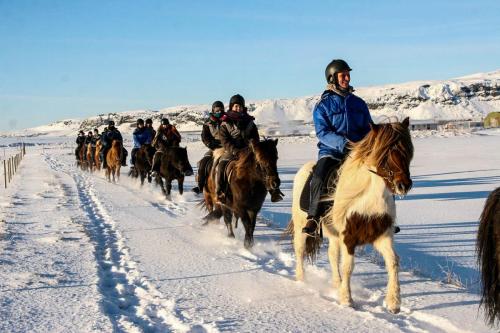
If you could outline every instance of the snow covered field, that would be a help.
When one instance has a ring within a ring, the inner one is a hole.
[[[500,185],[500,131],[483,131],[468,135],[448,138],[432,137],[414,139],[415,153],[412,169],[414,188],[406,198],[397,201],[398,221],[402,231],[395,236],[397,251],[402,261],[401,278],[402,312],[396,315],[389,314],[383,306],[386,278],[382,260],[367,247],[358,252],[353,278],[354,308],[341,307],[336,300],[336,291],[330,288],[330,270],[324,248],[316,265],[306,267],[306,283],[294,282],[294,258],[289,239],[282,239],[281,234],[290,217],[292,179],[298,168],[307,161],[316,158],[315,140],[308,137],[279,138],[279,166],[285,200],[276,204],[266,201],[256,229],[255,246],[250,252],[243,248],[241,227],[236,230],[237,239],[227,239],[224,225],[201,226],[200,218],[205,214],[197,205],[201,198],[188,191],[182,196],[175,194],[172,201],[166,200],[157,187],[147,184],[141,189],[138,182],[127,177],[128,168],[123,168],[119,184],[109,184],[102,174],[90,174],[75,169],[72,138],[29,138],[40,145],[27,148],[27,154],[10,187],[0,191],[0,332],[38,332],[145,331],[218,332],[222,331],[273,332],[347,331],[354,332],[494,332],[484,325],[478,309],[478,274],[474,249],[478,218],[488,193]],[[205,150],[200,141],[188,143],[188,151],[193,168]],[[194,186],[194,177],[188,177],[186,187]],[[0,139],[5,144],[16,139]]]

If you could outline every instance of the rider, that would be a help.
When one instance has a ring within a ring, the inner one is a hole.
[[[213,156],[213,150],[222,147],[220,136],[220,131],[221,119],[224,114],[224,104],[220,101],[216,101],[212,104],[212,108],[208,118],[203,126],[201,136],[203,142],[209,150],[205,154],[203,158],[198,163],[198,186],[192,189],[196,193],[202,193],[205,183],[207,174],[205,171],[207,165]]]
[[[320,218],[319,204],[323,183],[332,168],[338,169],[342,163],[349,150],[349,142],[359,142],[370,130],[370,126],[373,122],[366,104],[361,98],[353,94],[354,89],[349,85],[351,68],[344,60],[336,59],[328,64],[325,71],[327,86],[313,112],[313,118],[317,137],[319,141],[317,145],[319,149],[318,161],[314,170],[310,185],[310,203],[308,212],[307,223],[302,232],[312,236],[316,236]]]
[[[158,172],[160,166],[161,156],[167,147],[179,147],[181,136],[175,127],[175,126],[170,124],[168,118],[163,118],[154,138],[152,142],[153,147],[155,147],[157,151],[155,153],[153,157],[152,167],[151,172]]]
[[[244,98],[238,94],[231,97],[229,105],[229,109],[226,114],[222,117],[222,122],[220,126],[220,139],[225,151],[221,157],[217,166],[216,192],[218,200],[223,203],[225,200],[225,195],[223,192],[223,181],[225,169],[230,160],[234,158],[241,149],[248,147],[251,140],[259,142],[259,135],[258,130],[254,122],[254,118],[248,114]],[[279,188],[271,191],[271,201],[276,202],[282,200]]]
[[[102,138],[101,137],[97,128],[96,129],[95,127],[94,132],[91,142],[91,155],[92,161],[94,164],[95,160],[95,154],[97,142],[98,141]]]
[[[114,121],[110,120],[108,123],[107,131],[104,131],[101,136],[101,141],[103,145],[101,152],[101,159],[103,162],[103,168],[107,167],[106,159],[107,153],[111,147],[112,141],[114,140],[123,141],[122,135],[116,127]],[[126,165],[125,161],[127,156],[127,151],[122,147],[122,165]]]
[[[148,150],[148,154],[151,160],[152,160],[153,157],[156,150],[152,145],[152,142],[156,135],[156,130],[154,130],[153,126],[153,122],[151,118],[147,118],[145,122],[145,129],[150,133],[148,141],[146,144],[149,145]]]
[[[87,154],[88,145],[92,143],[93,137],[93,132],[91,131],[90,130],[85,138],[84,147],[84,151],[85,159]]]
[[[77,160],[79,160],[79,153],[81,149],[82,145],[84,145],[86,139],[85,134],[83,130],[82,130],[80,131],[79,132],[76,141],[77,146],[75,150],[75,155]]]
[[[151,136],[151,132],[147,130],[144,126],[144,120],[139,118],[137,121],[137,128],[134,130],[133,135],[133,143],[134,145],[131,152],[131,168],[134,168],[135,164],[135,160],[137,152],[141,147],[143,145],[150,144],[152,140]]]

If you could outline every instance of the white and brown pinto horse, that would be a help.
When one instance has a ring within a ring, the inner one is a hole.
[[[408,127],[410,119],[406,118],[403,122],[372,125],[372,129],[363,140],[353,144],[351,152],[339,171],[333,207],[322,218],[322,231],[329,240],[328,255],[332,271],[334,288],[339,288],[339,302],[343,305],[352,306],[350,281],[354,265],[354,252],[356,247],[365,244],[373,244],[374,248],[383,256],[388,274],[386,305],[391,313],[397,313],[400,309],[400,286],[398,276],[399,259],[393,247],[393,226],[396,216],[394,195],[405,195],[412,186],[409,168],[413,155],[413,147]],[[292,219],[287,231],[292,234],[296,257],[296,279],[300,281],[304,278],[303,262],[306,255],[313,260],[319,248],[321,239],[308,236],[301,232],[306,223],[307,214],[300,209],[300,196],[305,183],[315,163],[310,161],[300,169],[294,178],[292,212]],[[340,253],[342,257],[342,276],[339,271]]]

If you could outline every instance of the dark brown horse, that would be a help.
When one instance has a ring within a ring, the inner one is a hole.
[[[481,215],[476,245],[478,254],[478,261],[481,272],[482,290],[481,306],[484,307],[486,320],[490,326],[500,323],[500,187],[491,192],[485,204],[484,209]]]
[[[83,143],[78,151],[78,157],[79,157],[77,165],[78,164],[82,170],[87,170],[88,165],[86,153],[86,145],[84,144]]]
[[[130,169],[129,175],[136,178],[140,176],[141,184],[142,186],[146,177],[148,177],[148,181],[150,181],[149,173],[152,165],[151,157],[149,153],[151,146],[149,145],[142,145],[136,153],[134,168]]]
[[[269,188],[278,188],[281,182],[278,174],[277,167],[278,153],[277,148],[278,140],[272,140],[268,139],[260,142],[251,142],[248,148],[240,151],[236,160],[232,161],[228,164],[228,169],[230,174],[229,191],[226,196],[226,203],[220,204],[217,200],[215,190],[215,182],[216,176],[213,169],[204,191],[205,205],[210,212],[206,219],[211,220],[218,220],[222,215],[227,228],[229,237],[234,237],[232,222],[233,216],[237,219],[241,219],[245,229],[244,247],[248,248],[252,247],[254,241],[253,237],[257,216],[262,206]]]
[[[157,184],[159,184],[164,194],[168,197],[170,196],[172,187],[172,182],[175,178],[178,183],[178,188],[181,195],[183,194],[183,185],[185,176],[193,176],[193,170],[189,162],[187,151],[187,148],[175,147],[165,147],[161,157],[160,172],[156,179]],[[166,184],[164,184],[162,178],[165,178]]]
[[[116,181],[115,178],[119,180],[121,164],[122,152],[122,142],[118,140],[113,140],[111,148],[108,150],[106,158],[107,167],[106,170],[106,176],[109,182],[111,179],[111,174],[114,182]]]

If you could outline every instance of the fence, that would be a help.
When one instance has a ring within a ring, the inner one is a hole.
[[[23,158],[26,153],[26,151],[24,143],[23,143],[19,152],[19,153],[16,154],[3,161],[4,171],[4,180],[5,188],[7,188],[8,184],[11,182],[14,175],[18,170],[21,162]]]

